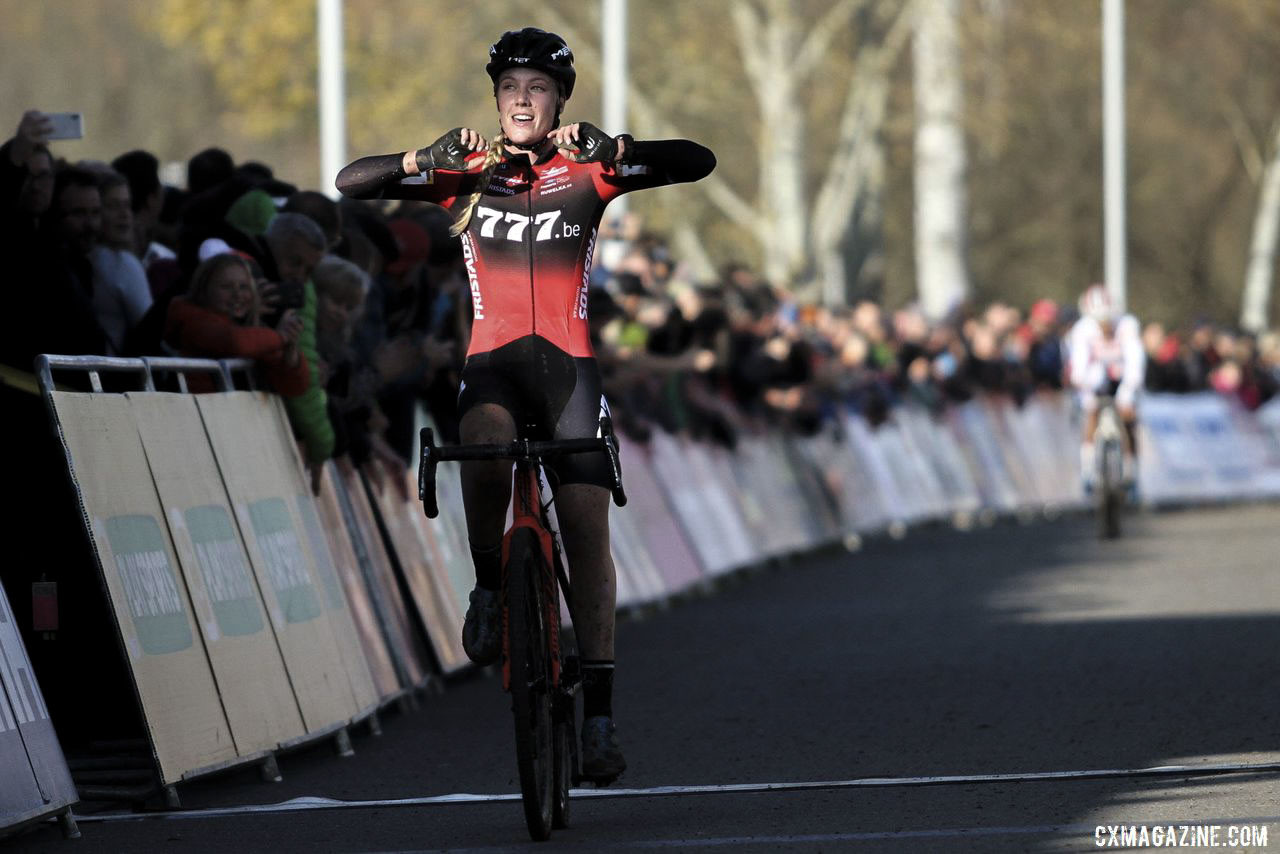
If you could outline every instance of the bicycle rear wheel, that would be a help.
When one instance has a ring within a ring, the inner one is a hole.
[[[554,731],[552,716],[551,669],[545,598],[542,588],[541,553],[532,531],[520,530],[512,536],[506,570],[510,680],[517,760],[526,822],[531,836],[538,841],[548,839],[552,831],[555,778]]]

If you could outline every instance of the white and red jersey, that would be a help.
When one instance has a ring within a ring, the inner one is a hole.
[[[1123,406],[1132,405],[1143,383],[1145,374],[1145,352],[1142,344],[1139,323],[1132,315],[1126,314],[1119,318],[1114,325],[1112,334],[1107,337],[1098,321],[1086,315],[1074,324],[1067,336],[1068,360],[1068,379],[1071,385],[1088,398],[1112,385],[1116,386],[1116,401]]]

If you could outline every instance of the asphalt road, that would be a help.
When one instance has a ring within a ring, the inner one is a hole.
[[[1118,842],[1105,827],[1173,826],[1183,842],[1181,826],[1215,825],[1222,846],[1254,826],[1280,851],[1280,508],[1271,504],[1136,516],[1119,542],[1099,542],[1091,518],[1078,516],[959,532],[943,526],[912,531],[903,541],[873,540],[857,553],[830,551],[740,576],[711,595],[690,598],[620,625],[615,709],[630,770],[614,787],[575,798],[573,823],[542,850],[661,849],[665,850],[1102,851]],[[249,769],[179,787],[184,810],[270,804],[304,796],[385,803],[309,810],[121,821],[81,820],[82,839],[67,842],[49,825],[0,844],[13,852],[344,852],[529,849],[520,806],[510,800],[392,805],[384,802],[461,793],[500,796],[517,792],[507,699],[493,676],[475,674],[422,699],[416,711],[384,713],[381,736],[354,732],[355,755],[344,759],[322,744],[280,758],[284,782],[265,784]],[[1266,763],[1270,771],[1072,779],[1051,773]],[[764,790],[763,784],[823,784],[854,783]],[[735,784],[761,784],[746,792],[718,789]],[[1022,775],[1025,779],[976,780],[984,775]],[[653,792],[665,786],[705,789]]]

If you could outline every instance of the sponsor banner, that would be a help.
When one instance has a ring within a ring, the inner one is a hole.
[[[858,491],[859,487],[865,488],[865,481],[861,480],[856,457],[846,443],[841,433],[834,429],[828,429],[806,440],[801,447],[812,461],[812,467],[821,482],[822,489],[830,495],[835,509],[835,521],[840,533],[868,530],[875,526],[868,518],[867,508],[872,502],[861,500]]]
[[[163,510],[150,475],[146,456],[128,401],[120,395],[54,392],[52,396],[55,417],[68,454],[70,469],[82,502],[115,621],[122,640],[162,783],[173,784],[191,772],[232,761],[238,754],[169,536]]]
[[[876,432],[884,452],[890,461],[901,492],[914,504],[914,519],[933,519],[947,514],[949,510],[942,484],[929,461],[927,451],[914,440],[918,438],[899,415],[907,415],[903,412],[893,412],[889,422],[881,426]]]
[[[756,546],[742,514],[740,496],[733,470],[733,455],[727,448],[713,443],[695,444],[690,441],[686,450],[687,458],[695,461],[695,467],[700,467],[707,475],[702,483],[707,492],[709,506],[718,521],[721,530],[725,531],[731,556],[731,566],[735,568],[757,562],[763,555]]]
[[[1037,506],[1045,503],[1034,472],[1035,462],[1024,445],[1019,430],[1018,408],[1005,397],[986,396],[981,401],[995,435],[997,444],[1001,452],[1005,470],[1013,487],[1019,507]]]
[[[306,733],[302,717],[240,535],[193,396],[153,393],[130,393],[125,396],[138,429],[181,571],[239,756],[260,754]]]
[[[304,458],[304,447],[299,440],[290,441],[293,431],[283,399],[272,395],[272,409],[279,434],[286,438],[284,444],[293,454],[293,469],[304,477],[303,489],[295,495],[295,508],[303,524],[306,545],[325,593],[325,601],[335,642],[339,648],[359,714],[372,709],[382,698],[374,681],[371,664],[365,655],[351,602],[339,573],[339,567],[331,536],[326,532],[321,516],[320,497],[313,495],[309,486],[310,478]],[[321,488],[323,492],[327,479],[322,471]]]
[[[444,554],[437,541],[435,520],[427,519],[417,498],[417,475],[406,470],[402,475],[402,494],[388,481],[379,488],[369,485],[376,498],[376,507],[385,524],[414,607],[427,631],[431,645],[443,673],[454,673],[470,663],[461,645],[461,633],[465,611],[460,611],[450,582]]]
[[[302,469],[298,466],[294,441],[277,418],[278,401],[267,395],[250,391],[195,396],[260,590],[308,733],[319,732],[347,722],[361,710],[344,666],[345,659],[337,636],[346,626],[331,619],[327,600],[333,585],[326,586],[308,544],[307,526],[300,514],[298,497],[309,489]]]
[[[733,463],[729,470],[735,481],[730,493],[735,499],[744,525],[749,532],[756,553],[765,557],[783,554],[792,547],[791,533],[796,530],[796,512],[787,493],[777,477],[778,462],[772,455],[767,439],[761,435],[753,435],[743,432],[738,438],[732,457]]]
[[[870,491],[878,500],[878,510],[876,528],[908,520],[912,516],[914,509],[910,496],[904,494],[876,435],[864,419],[852,413],[847,413],[844,420],[845,431],[852,447],[857,453],[862,475],[859,497]]]
[[[661,599],[667,592],[664,580],[647,548],[634,516],[624,509],[612,508],[609,516],[610,542],[618,579],[618,605],[646,604]]]
[[[941,497],[940,508],[944,513],[971,512],[979,509],[981,500],[975,482],[952,433],[942,421],[936,419],[924,409],[906,406],[900,411],[899,422],[910,438],[916,451],[926,459],[932,470]]]
[[[323,600],[356,704],[357,714],[373,708],[380,699],[358,634],[350,604],[339,576],[334,554],[322,524],[317,499],[309,491],[295,496],[297,514],[302,519],[308,547],[325,594]]]
[[[650,447],[634,442],[619,433],[620,452],[623,468],[623,479],[628,498],[628,505],[623,509],[613,508],[610,515],[624,514],[633,517],[646,548],[661,574],[666,593],[674,593],[685,589],[703,578],[702,568],[655,477]]]
[[[1139,443],[1139,486],[1144,500],[1155,502],[1186,500],[1222,500],[1276,495],[1277,469],[1271,446],[1259,430],[1241,428],[1250,421],[1257,423],[1257,418],[1238,412],[1238,404],[1212,392],[1187,395],[1152,394],[1144,396],[1140,404],[1141,436]]]
[[[78,800],[78,796],[14,618],[3,588],[0,586],[0,829],[65,809]]]
[[[784,544],[785,551],[794,553],[814,548],[830,537],[827,531],[831,514],[830,502],[815,490],[816,484],[805,457],[783,433],[775,432],[765,435],[769,478],[763,486],[760,494],[766,503],[772,504],[774,495],[785,509],[787,533]]]
[[[957,433],[960,445],[973,472],[985,507],[1003,511],[1013,511],[1018,505],[1017,490],[1006,468],[1005,458],[998,441],[998,435],[983,403],[975,399],[950,409],[950,423]]]
[[[815,436],[793,437],[778,435],[775,439],[785,454],[789,467],[793,473],[807,512],[811,535],[807,546],[814,547],[840,539],[842,532],[840,512],[835,493],[828,488],[823,476],[824,459],[816,455]]]
[[[705,474],[691,471],[691,462],[686,459],[686,447],[680,440],[656,428],[650,440],[651,458],[657,480],[661,485],[676,518],[682,526],[705,572],[711,576],[728,572],[734,566],[730,546],[718,529],[717,520],[709,508],[703,486]]]
[[[423,643],[412,626],[391,559],[384,544],[373,508],[359,472],[352,468],[338,467],[339,499],[361,563],[373,604],[403,687],[411,687],[424,683],[428,669]]]
[[[1041,482],[1048,503],[1063,506],[1081,506],[1084,502],[1083,485],[1079,468],[1080,427],[1069,396],[1061,393],[1042,392],[1027,400],[1022,408],[1023,422],[1019,428],[1019,435],[1024,442],[1036,444],[1035,470],[1043,478]]]
[[[393,661],[377,619],[356,551],[337,497],[337,463],[331,460],[325,464],[324,480],[317,507],[341,585],[346,596],[359,646],[368,667],[377,699],[382,702],[399,693],[400,687]]]

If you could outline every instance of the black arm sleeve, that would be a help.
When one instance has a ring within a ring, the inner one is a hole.
[[[359,159],[340,170],[335,181],[336,188],[345,196],[358,199],[375,199],[380,197],[387,186],[408,176],[403,167],[404,152],[397,154],[375,155]]]
[[[623,154],[620,165],[636,165],[647,166],[664,176],[672,183],[690,182],[700,180],[712,172],[716,164],[716,158],[709,148],[688,140],[668,140],[634,141]]]

